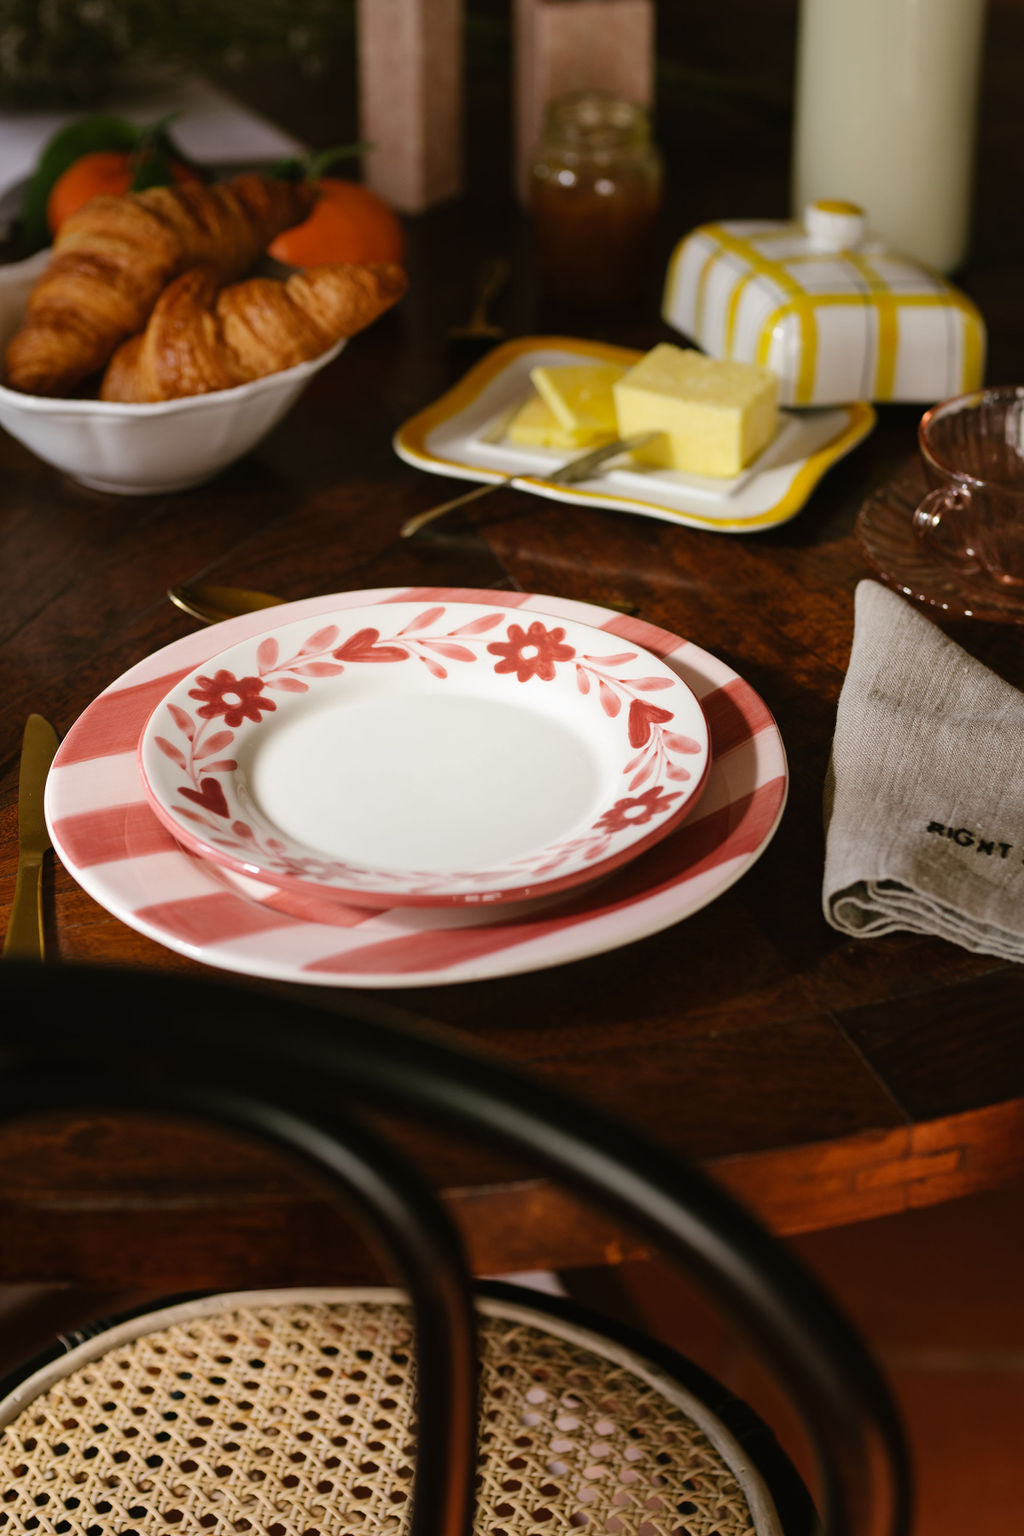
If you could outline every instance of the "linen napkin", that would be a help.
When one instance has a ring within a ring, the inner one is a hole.
[[[1024,695],[966,652],[900,596],[872,580],[862,580],[856,589],[854,637],[849,667],[839,699],[832,752],[824,792],[826,839],[823,904],[827,922],[848,935],[871,938],[902,930],[941,937],[973,951],[1024,962]]]

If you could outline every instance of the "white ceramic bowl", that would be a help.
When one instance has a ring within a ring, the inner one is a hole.
[[[249,451],[276,425],[296,401],[313,375],[337,356],[346,343],[342,340],[320,357],[237,388],[155,404],[120,404],[84,399],[55,399],[25,394],[0,385],[0,426],[42,459],[87,486],[116,494],[150,494],[180,490],[203,482]],[[45,250],[21,263],[0,267],[0,350],[5,346],[21,319],[27,295],[50,255]]]

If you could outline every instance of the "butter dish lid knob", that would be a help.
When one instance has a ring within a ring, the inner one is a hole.
[[[855,203],[837,199],[819,199],[807,205],[804,217],[805,230],[810,243],[819,250],[837,252],[857,246],[863,241],[866,225],[864,210]]]

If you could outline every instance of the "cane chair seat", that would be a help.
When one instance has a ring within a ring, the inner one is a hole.
[[[191,1299],[112,1325],[36,1370],[0,1404],[0,1531],[159,1536],[178,1530],[221,1536],[358,1536],[407,1530],[415,1454],[413,1321],[401,1292],[379,1289],[251,1292]],[[517,1301],[484,1297],[478,1301],[480,1382],[475,1531],[482,1536],[538,1536],[554,1531],[637,1536],[777,1536],[778,1522],[769,1492],[732,1432],[708,1405],[657,1366],[602,1335]]]

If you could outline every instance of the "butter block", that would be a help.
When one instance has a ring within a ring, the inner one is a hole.
[[[618,426],[613,386],[627,371],[624,366],[603,362],[553,366],[536,366],[530,370],[531,380],[556,417],[567,430],[587,431],[595,434],[594,440],[617,436]]]
[[[620,435],[651,431],[663,434],[635,452],[636,459],[658,467],[712,477],[734,477],[762,451],[776,434],[779,424],[777,375],[759,365],[711,358],[693,349],[662,343],[652,349],[613,386]]]
[[[524,446],[570,450],[595,445],[610,434],[598,434],[588,430],[566,428],[541,396],[534,393],[520,406],[506,428],[505,434],[507,441]]]

